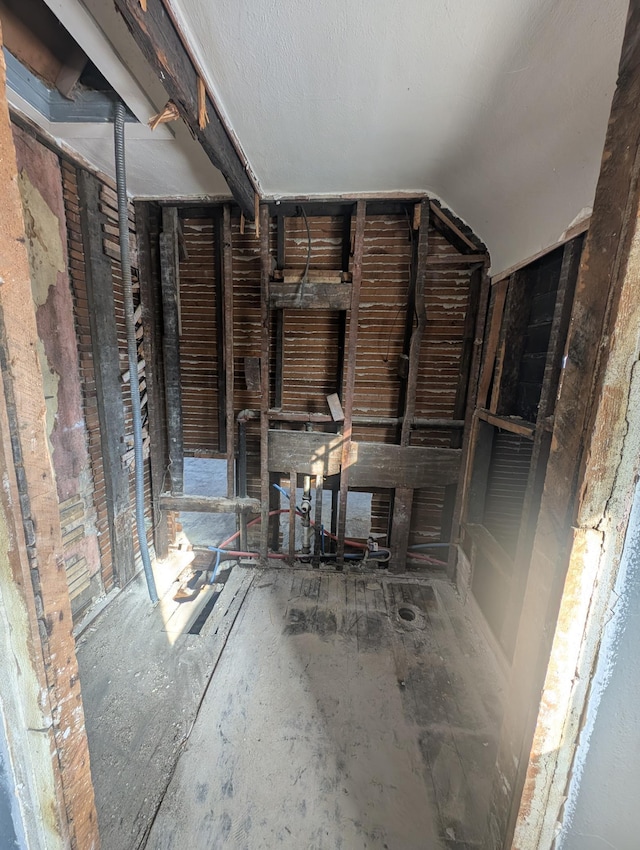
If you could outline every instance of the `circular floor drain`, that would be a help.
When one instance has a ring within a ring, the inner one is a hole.
[[[411,609],[406,607],[403,607],[398,610],[399,617],[404,620],[410,622],[414,620],[416,616],[415,612]]]

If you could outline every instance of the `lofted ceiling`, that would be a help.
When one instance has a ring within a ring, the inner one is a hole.
[[[230,129],[236,137],[265,197],[422,193],[436,195],[487,243],[495,274],[553,245],[592,206],[621,46],[628,0],[439,0],[321,0],[253,0],[239,4],[218,0],[163,0],[171,8]],[[145,121],[165,104],[166,96],[110,1],[93,0],[45,0],[142,123],[127,128],[130,190],[139,197],[187,197],[228,195],[227,185],[180,121],[150,133]],[[112,157],[109,127],[81,129],[77,126],[57,136],[108,173]]]
[[[592,204],[616,76],[628,0],[444,0],[356,0],[224,2],[220,0],[170,0],[174,10],[267,196],[426,191],[437,195],[475,230],[490,248],[495,272],[518,262],[553,243]]]

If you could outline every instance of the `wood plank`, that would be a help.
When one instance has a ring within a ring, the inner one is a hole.
[[[38,333],[26,246],[29,242],[19,190],[18,170],[6,95],[5,64],[0,51],[0,179],[3,189],[0,237],[0,367],[3,376],[0,394],[0,472],[3,482],[0,505],[3,544],[0,556],[0,593],[2,597],[2,651],[3,726],[8,720],[6,742],[19,774],[26,780],[14,789],[14,804],[22,808],[30,846],[99,847],[99,837],[88,747],[60,525],[58,498],[45,422],[45,394],[37,350],[41,343]]]
[[[159,503],[161,510],[213,513],[260,513],[260,501],[247,497],[241,497],[197,496],[185,494],[174,494],[165,491],[159,495]]]
[[[100,184],[96,177],[82,170],[78,171],[78,187],[82,238],[85,257],[85,274],[91,333],[91,344],[95,374],[98,412],[113,562],[119,584],[124,585],[135,576],[135,562],[133,526],[128,471],[124,465],[125,441],[125,417],[120,375],[118,334],[116,321],[111,262],[102,251],[102,225],[106,218],[99,210]]]
[[[447,230],[454,234],[457,239],[465,245],[468,251],[477,252],[477,246],[453,221],[438,204],[430,201],[430,211],[434,217],[444,224]]]
[[[421,347],[426,325],[426,314],[424,293],[426,269],[428,258],[428,233],[430,218],[429,201],[425,199],[420,206],[419,220],[420,224],[415,260],[412,265],[415,270],[410,308],[411,334],[408,355],[408,371],[403,403],[400,445],[404,447],[409,446],[411,431],[411,422],[415,414],[416,395]],[[413,498],[413,491],[407,487],[399,487],[394,494],[390,541],[391,553],[391,570],[398,572],[404,570],[409,540]],[[413,327],[414,315],[418,319]]]
[[[351,277],[350,272],[340,270],[308,269],[306,276],[305,284],[324,284],[328,286],[350,283]],[[276,269],[273,275],[272,281],[272,292],[278,284],[302,284],[304,276],[304,270],[296,269]]]
[[[451,525],[451,543],[460,544],[460,525],[468,499],[468,489],[470,484],[478,422],[473,415],[478,399],[478,389],[483,341],[489,303],[490,283],[485,266],[482,273],[479,303],[474,338],[474,347],[470,366],[469,387],[467,399],[461,454],[462,461]],[[456,562],[457,544],[450,547],[448,572],[451,579],[456,579]],[[462,594],[466,594],[467,588],[461,587]]]
[[[349,482],[349,460],[352,431],[353,400],[355,384],[360,297],[360,291],[362,276],[362,263],[364,247],[364,233],[366,221],[366,201],[358,200],[356,210],[356,218],[352,272],[351,297],[349,312],[348,338],[345,346],[346,360],[345,376],[340,395],[345,417],[342,432],[343,440],[340,482],[340,495],[337,534],[337,568],[341,570],[344,562],[344,544]]]
[[[150,442],[150,459],[152,510],[154,527],[154,546],[156,557],[163,561],[169,554],[169,535],[167,514],[159,509],[157,499],[163,489],[165,472],[168,461],[164,416],[162,375],[161,329],[157,320],[160,295],[159,258],[156,245],[153,250],[150,239],[150,204],[138,201],[135,205],[141,304],[141,318],[144,331],[143,341],[148,419],[148,430]]]
[[[163,231],[159,236],[160,246],[161,284],[163,315],[163,348],[165,383],[165,396],[169,462],[169,472],[172,493],[179,494],[183,492],[184,472],[183,424],[180,369],[179,311],[178,230],[178,217],[176,208],[164,207],[162,211],[162,223]]]
[[[220,116],[217,106],[207,91],[205,102],[209,121],[203,129],[199,124],[197,99],[198,81],[202,76],[196,68],[186,46],[162,0],[147,0],[145,12],[138,0],[116,0],[116,4],[140,49],[151,66],[161,78],[163,86],[214,166],[222,172],[234,197],[247,219],[253,220],[255,188],[249,176],[248,168]]]
[[[527,324],[530,308],[530,297],[526,282],[526,273],[522,270],[510,278],[503,316],[497,360],[490,405],[490,410],[495,413],[508,414],[512,412],[516,402],[520,363],[525,346]]]
[[[236,428],[234,414],[235,387],[234,382],[234,310],[233,287],[233,269],[231,215],[230,205],[225,204],[223,211],[223,225],[222,236],[223,258],[222,266],[224,311],[222,327],[224,338],[224,359],[226,390],[225,422],[226,434],[227,476],[227,496],[232,497],[235,492],[235,434]]]
[[[456,482],[460,469],[461,450],[457,449],[414,446],[404,447],[392,444],[364,442],[351,442],[348,457],[350,486],[366,488],[389,488],[402,487],[414,489],[436,485],[441,486]]]
[[[218,450],[223,454],[227,455],[227,430],[226,426],[227,412],[227,371],[225,358],[227,349],[226,342],[226,334],[225,311],[226,305],[224,299],[224,232],[223,211],[217,208],[214,221],[215,259],[215,339],[217,359],[217,404]]]
[[[529,439],[533,439],[536,429],[535,423],[528,422],[520,417],[514,416],[504,416],[493,413],[485,409],[477,408],[476,413],[477,417],[491,425]]]
[[[316,309],[345,310],[349,309],[351,301],[351,284],[345,283],[308,282],[303,283],[282,283],[271,281],[269,301],[271,307],[277,309]]]
[[[322,521],[323,493],[324,475],[317,475],[315,481],[315,509],[314,532],[313,566],[317,568],[320,564],[320,556],[322,548]]]
[[[494,375],[494,371],[499,341],[501,332],[504,309],[508,287],[508,280],[504,280],[493,288],[493,307],[491,315],[491,322],[485,346],[477,397],[477,405],[482,408],[486,408],[489,392]]]
[[[261,368],[261,382],[262,386],[260,414],[260,475],[262,508],[260,534],[260,555],[262,563],[266,566],[268,554],[269,526],[269,497],[270,481],[269,458],[269,427],[268,412],[270,408],[270,382],[269,378],[270,362],[270,327],[269,294],[271,269],[270,238],[270,220],[268,204],[260,206],[260,253],[261,273],[260,314],[261,330],[260,334]]]
[[[472,264],[485,264],[489,256],[485,253],[476,253],[474,254],[466,254],[452,255],[448,254],[442,255],[432,255],[426,259],[426,264],[428,267],[443,266],[462,266]]]
[[[268,468],[270,472],[288,474],[292,466],[301,474],[329,476],[337,474],[340,470],[344,440],[342,435],[327,434],[321,432],[273,430],[268,431]]]

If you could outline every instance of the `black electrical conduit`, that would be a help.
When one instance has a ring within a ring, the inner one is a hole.
[[[135,487],[135,507],[136,525],[140,551],[150,600],[154,604],[158,602],[158,598],[147,541],[144,512],[144,476],[141,401],[139,391],[137,346],[135,332],[134,310],[129,249],[128,205],[127,198],[124,136],[125,106],[119,101],[115,106],[114,130],[116,175],[121,271],[123,283],[127,344],[133,426]]]

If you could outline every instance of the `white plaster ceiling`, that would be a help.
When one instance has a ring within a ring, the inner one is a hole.
[[[303,0],[166,0],[173,8],[203,72],[267,197],[424,193],[434,194],[469,224],[490,248],[494,274],[556,243],[564,231],[592,205],[619,58],[628,0],[329,0],[314,3]],[[180,121],[149,132],[145,121],[163,106],[167,96],[111,3],[99,0],[45,0],[142,123],[127,126],[128,189],[138,197],[228,197],[227,185]],[[106,173],[114,172],[110,126],[74,125],[49,131]]]
[[[264,191],[269,196],[322,195],[427,191],[436,194],[487,241],[496,273],[554,243],[584,209],[592,205],[619,58],[628,0],[339,0],[250,0],[169,0]]]

